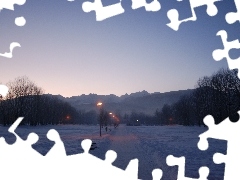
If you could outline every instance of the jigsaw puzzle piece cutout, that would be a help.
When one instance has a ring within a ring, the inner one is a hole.
[[[229,51],[232,49],[240,49],[240,44],[238,39],[236,40],[231,41],[227,41],[228,35],[226,31],[224,30],[220,30],[219,32],[218,30],[217,36],[220,36],[222,40],[224,48],[225,49],[217,49],[213,51],[212,55],[215,60],[218,61],[223,60],[221,59],[226,58],[228,65],[229,69],[231,70],[235,69],[239,69],[240,67],[240,57],[236,59],[231,59],[229,55]],[[238,76],[240,79],[240,74],[238,71]]]
[[[111,164],[116,160],[117,156],[116,152],[112,150],[108,150],[105,155],[105,162],[109,164]]]
[[[15,131],[16,129],[22,121],[23,119],[23,117],[19,117],[9,128],[8,131],[16,136],[16,140],[15,144],[11,145],[9,145],[9,147],[13,147],[12,150],[15,151],[15,148],[18,148],[18,153],[14,153],[17,157],[20,153],[20,156],[24,157],[25,156],[29,157],[31,156],[35,157],[38,156],[38,157],[42,156],[42,155],[33,149],[32,146],[34,144],[39,140],[39,136],[35,133],[30,133],[27,138],[26,141],[22,140],[16,133]]]
[[[163,173],[161,169],[154,169],[152,172],[152,179],[155,180],[160,180],[162,177]]]
[[[0,84],[0,99],[3,98],[5,98],[7,96],[9,89],[6,85]]]
[[[238,12],[231,12],[227,13],[225,17],[226,21],[228,24],[232,24],[236,22],[237,21],[239,21],[240,23],[240,1],[238,0],[234,0],[237,11]]]
[[[18,118],[9,128],[8,131],[9,132],[14,135],[15,139],[16,139],[14,143],[16,143],[13,145],[20,145],[22,143],[27,144],[25,145],[31,146],[36,143],[39,139],[38,135],[34,133],[30,133],[27,138],[26,141],[24,141],[17,135],[15,131],[16,129],[19,125],[23,119],[23,117]],[[4,137],[2,137],[0,142],[1,142],[2,145],[7,144]]]
[[[5,9],[14,10],[14,6],[15,4],[20,5],[21,5],[25,4],[26,0],[5,0],[4,2],[4,0],[0,2],[0,11],[5,8]]]
[[[146,0],[132,0],[132,9],[135,9],[133,10],[143,7],[145,7],[145,10],[148,11],[154,11],[152,12],[159,11],[161,8],[161,4],[157,1],[159,0],[154,0],[150,3],[147,3]]]
[[[203,135],[199,135],[200,140],[199,141],[197,145],[200,150],[204,151],[208,149],[209,145],[207,139],[208,137],[206,135],[202,134]],[[213,117],[214,116],[208,115],[203,119],[204,124],[210,128],[214,127],[215,123],[215,121]]]
[[[229,119],[229,118],[226,119],[217,125],[216,126],[215,121],[212,115],[207,115],[203,120],[204,124],[209,128],[209,130],[199,135],[199,140],[198,145],[197,143],[199,149],[203,151],[207,150],[209,145],[208,144],[208,138],[212,138],[216,139],[225,140],[234,139],[236,135],[237,132],[238,134],[238,129],[240,128],[240,124],[238,122],[234,123],[232,123]],[[224,133],[222,132],[228,131],[228,128],[231,133]],[[239,112],[238,113],[239,115]]]
[[[21,47],[21,45],[17,42],[12,42],[10,45],[9,49],[11,50],[9,52],[1,53],[0,52],[0,56],[7,58],[12,58],[13,56],[13,50],[17,47]]]
[[[70,180],[87,179],[99,179],[99,177],[104,177],[100,175],[102,174],[101,169],[103,167],[99,159],[90,154],[89,153],[91,146],[92,142],[90,139],[86,139],[81,142],[81,146],[84,152],[82,153],[70,155],[66,155],[65,152],[64,144],[63,144],[57,131],[56,131],[52,129],[47,133],[47,138],[50,140],[55,142],[55,144],[51,150],[45,155],[51,157],[46,160],[50,163],[47,163],[47,165],[46,172],[50,174],[51,176],[47,178],[50,179],[58,179],[57,177],[61,179],[72,179]],[[73,165],[71,168],[71,173],[64,173],[66,168],[65,165]],[[53,173],[51,172],[52,168],[50,167],[56,167],[54,168],[59,170],[58,171],[57,176]],[[58,151],[58,150],[63,151],[57,155],[59,157],[54,157],[54,153]],[[89,174],[89,169],[93,169],[94,171],[95,172]]]
[[[13,134],[19,138],[19,137],[16,133],[15,131],[18,126],[19,126],[23,119],[23,117],[19,117],[9,128],[8,131]]]
[[[0,137],[0,162],[2,158],[4,158],[7,151],[7,147],[8,149],[7,145],[8,145],[6,142],[4,137]]]
[[[129,178],[134,179],[138,179],[138,163],[139,163],[138,159],[132,159],[129,163],[125,170],[125,172],[128,176]]]
[[[215,164],[219,164],[227,162],[226,161],[226,155],[219,153],[215,153],[213,157],[213,161]]]
[[[86,153],[84,154],[89,153],[91,147],[92,141],[90,139],[86,139],[82,141],[81,144],[82,148],[84,152],[82,153]]]
[[[102,0],[94,0],[94,2],[90,2],[88,1],[83,3],[82,6],[83,11],[89,13],[87,12],[95,11],[96,13],[96,21],[102,21],[108,18],[124,13],[124,10],[121,4],[121,3],[122,0],[119,1],[121,2],[112,5],[106,6],[104,7],[102,3]]]
[[[31,146],[36,143],[39,139],[38,135],[35,133],[30,133],[27,138],[26,143],[27,143]]]
[[[5,142],[9,145],[14,144],[16,141],[16,136],[13,134],[8,132],[8,131],[9,130],[4,128],[0,133],[0,137],[3,137]]]
[[[215,16],[218,12],[218,10],[215,4],[217,2],[223,0],[189,0],[192,14],[192,17],[187,18],[182,20],[179,20],[179,13],[176,9],[172,9],[167,12],[167,15],[170,21],[171,22],[166,25],[168,26],[174,30],[177,31],[179,28],[180,24],[181,24],[188,21],[196,21],[197,19],[196,13],[195,12],[195,8],[203,6],[207,6],[207,7],[206,11],[209,16]]]
[[[57,158],[66,157],[66,152],[64,144],[61,139],[59,133],[54,129],[50,129],[47,134],[47,138],[52,141],[56,143],[53,146],[45,156],[53,158]]]
[[[119,179],[123,179],[121,178],[125,179],[124,177],[120,178],[121,174],[125,176],[126,177],[128,177],[128,179],[132,179],[132,180],[136,179],[137,180],[138,178],[138,159],[135,159],[131,160],[125,170],[125,173],[123,170],[119,171],[121,169],[114,167],[116,172],[114,173],[119,173],[119,177],[116,178]],[[116,159],[117,158],[117,154],[116,152],[112,150],[108,150],[105,155],[105,161],[107,169],[106,168],[107,172],[110,167],[108,166],[112,166],[111,168],[113,168],[112,164]],[[112,178],[111,176],[110,179]],[[114,179],[116,179],[115,177]]]
[[[199,168],[199,177],[198,179],[187,177],[185,177],[185,157],[174,157],[173,155],[169,155],[168,157],[167,155],[166,162],[168,166],[173,166],[177,165],[178,167],[178,173],[177,180],[207,180],[207,178],[209,174],[209,168],[205,166]]]
[[[239,149],[238,145],[234,144],[235,146],[235,148],[228,148],[227,153],[226,155],[225,155],[221,153],[215,153],[213,156],[213,162],[216,164],[220,164],[225,163],[225,165],[224,180],[226,180],[239,179],[240,177],[239,168],[236,163],[237,162],[239,162],[240,158],[239,153],[240,147]]]
[[[73,160],[70,162],[77,162],[75,163],[82,161],[86,162],[82,167],[81,165],[82,172],[85,173],[83,169],[86,169],[86,171],[90,168],[95,170],[94,173],[88,174],[88,179],[102,179],[100,178],[107,180],[113,180],[111,179],[120,180],[125,179],[138,180],[138,159],[134,159],[130,161],[125,171],[119,168],[112,165],[112,163],[116,160],[117,156],[116,152],[112,150],[107,151],[105,154],[105,159],[103,160],[96,157],[90,154],[89,153],[91,146],[92,142],[90,139],[86,139],[81,142],[81,145],[84,152],[80,154],[67,156],[68,157]],[[98,171],[96,173],[96,170],[100,170]]]
[[[234,123],[231,122],[229,118],[227,118],[217,125],[213,123],[214,120],[212,116],[209,115],[204,118],[204,122],[208,127],[209,129],[205,132],[199,135],[200,138],[199,143],[200,145],[200,141],[207,141],[207,138],[211,138],[215,139],[226,140],[227,142],[227,151],[226,155],[219,153],[214,154],[213,159],[214,163],[218,164],[225,163],[225,167],[224,180],[239,179],[240,179],[240,174],[236,162],[240,162],[240,158],[239,154],[240,150],[239,141],[236,137],[240,136],[239,128],[240,130],[240,122],[238,121]],[[240,111],[238,111],[239,116],[240,115]],[[201,148],[198,149],[202,150]]]
[[[16,129],[20,124],[24,118],[22,117],[20,117],[9,127],[8,132],[9,132],[14,135],[15,138],[15,142],[13,143],[19,142],[20,143],[24,141],[17,135],[15,131]]]
[[[16,133],[15,131],[17,127],[21,122],[24,119],[21,117],[16,120],[8,130],[9,132],[14,134],[16,137],[16,141],[15,143],[11,145],[7,144],[4,138],[0,138],[0,161],[5,163],[0,163],[0,169],[5,171],[1,172],[1,176],[5,179],[16,179],[20,177],[24,177],[26,180],[31,179],[32,179],[31,174],[37,172],[39,170],[38,165],[41,164],[41,160],[43,156],[32,148],[32,145],[36,143],[39,139],[38,135],[34,133],[30,133],[25,141],[20,138]],[[30,165],[32,166],[27,169],[32,173],[26,173],[25,169],[22,168],[23,162],[26,164],[32,164]],[[13,170],[14,168],[14,172],[13,174]]]
[[[214,119],[213,116],[209,115],[207,115],[204,119],[203,121],[206,126],[208,126],[209,130],[199,135],[199,137],[200,139],[198,144],[201,144],[201,141],[204,141],[208,139],[206,138],[212,138],[217,139],[224,140],[228,141],[228,145],[229,144],[229,140],[234,141],[235,141],[236,135],[240,134],[239,133],[240,126],[240,122],[232,123],[229,118],[227,118],[217,125],[214,123]],[[229,133],[223,133],[227,131]],[[238,115],[240,112],[240,111],[238,111]]]

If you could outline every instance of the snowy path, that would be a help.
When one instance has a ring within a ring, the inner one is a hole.
[[[226,142],[217,140],[209,139],[209,149],[206,151],[200,151],[197,147],[198,139],[198,135],[207,130],[207,128],[201,127],[167,126],[129,126],[121,125],[115,129],[113,127],[111,132],[106,133],[103,128],[102,137],[99,137],[99,126],[73,125],[61,125],[57,126],[42,126],[32,127],[24,126],[18,127],[16,131],[18,135],[25,139],[30,132],[34,132],[38,134],[40,138],[38,142],[33,147],[38,151],[44,155],[49,151],[53,144],[53,143],[46,138],[46,135],[49,129],[56,129],[59,133],[63,141],[68,155],[82,153],[81,144],[82,140],[89,139],[96,143],[97,148],[89,152],[99,158],[105,160],[105,153],[109,150],[114,150],[117,154],[117,158],[113,165],[125,170],[130,160],[138,158],[139,162],[139,167],[138,178],[145,180],[152,180],[152,169],[159,168],[163,170],[163,176],[162,180],[177,180],[177,166],[169,167],[166,163],[166,157],[169,155],[173,155],[177,157],[185,156],[186,160],[186,165],[185,176],[198,179],[198,169],[202,166],[208,166],[210,170],[209,180],[223,180],[224,164],[217,165],[213,163],[212,157],[214,153],[219,152],[225,154],[226,152]],[[15,139],[14,136],[7,131],[8,127],[4,127],[0,126],[0,137],[4,136],[9,144],[13,143]]]
[[[152,178],[151,174],[150,174],[154,167],[153,165],[154,157],[149,155],[147,152],[145,152],[141,144],[139,137],[131,132],[126,126],[122,125],[116,129],[116,133],[111,136],[109,136],[110,141],[111,141],[109,149],[113,150],[117,152],[118,156],[116,160],[113,164],[114,165],[122,169],[125,169],[131,159],[138,158],[139,162],[139,170],[138,177],[141,179],[152,179]]]
[[[152,180],[152,169],[159,168],[163,170],[163,176],[162,180],[177,180],[177,166],[171,167],[166,164],[166,157],[171,154],[177,157],[185,156],[186,160],[186,164],[185,177],[197,178],[199,177],[198,170],[201,166],[208,166],[210,170],[209,180],[222,180],[223,178],[224,165],[217,165],[212,162],[212,157],[214,153],[219,152],[225,153],[226,146],[225,142],[220,142],[216,140],[209,140],[210,144],[209,150],[205,152],[200,151],[197,147],[198,135],[206,130],[207,128],[175,126],[144,126],[132,127],[121,125],[103,138],[106,140],[99,144],[100,146],[105,145],[105,151],[95,151],[93,154],[104,159],[105,152],[110,149],[117,152],[117,158],[113,165],[122,169],[126,168],[130,160],[138,158],[139,162],[139,167],[138,178],[145,180]]]
[[[112,164],[122,169],[125,169],[131,159],[138,158],[139,162],[139,167],[138,178],[145,180],[152,180],[152,170],[156,168],[160,168],[164,171],[165,177],[163,176],[162,180],[165,179],[171,180],[172,179],[176,179],[177,172],[177,168],[171,168],[166,165],[166,156],[159,154],[157,147],[152,147],[147,145],[143,140],[151,140],[146,136],[144,134],[134,133],[133,129],[137,129],[141,127],[130,127],[122,125],[116,129],[116,133],[108,137],[111,141],[111,145],[110,145],[109,149],[116,151],[118,155],[117,160]]]

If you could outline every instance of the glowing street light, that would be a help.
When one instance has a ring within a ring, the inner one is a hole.
[[[97,105],[97,106],[101,106],[102,104],[102,102],[98,102]]]
[[[97,106],[101,108],[99,109],[100,117],[99,124],[100,128],[100,138],[101,136],[101,125],[102,119],[101,110],[103,103],[102,102],[99,102],[98,101]]]

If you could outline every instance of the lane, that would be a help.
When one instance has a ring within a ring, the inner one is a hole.
[[[163,170],[163,176],[162,180],[176,180],[178,167],[169,167],[166,163],[166,157],[169,155],[173,155],[177,157],[185,156],[186,160],[185,172],[185,176],[197,179],[199,177],[198,170],[201,166],[208,166],[210,170],[209,180],[213,180],[215,179],[222,180],[224,175],[224,170],[225,164],[215,164],[212,159],[214,153],[218,152],[226,155],[227,143],[228,142],[211,139],[208,140],[210,145],[208,151],[200,151],[197,146],[198,140],[199,140],[198,135],[207,130],[207,128],[201,127],[186,127],[177,125],[175,126],[129,126],[121,125],[110,132],[103,131],[102,137],[99,137],[99,126],[69,125],[65,125],[63,126],[40,126],[36,127],[22,126],[18,127],[16,131],[19,136],[25,141],[30,132],[34,132],[39,135],[40,140],[32,147],[42,154],[46,154],[53,145],[53,142],[47,139],[46,135],[49,129],[56,129],[59,133],[63,141],[68,155],[82,153],[81,145],[82,139],[90,139],[95,142],[97,148],[88,152],[101,159],[105,160],[105,153],[110,149],[115,151],[118,156],[113,165],[118,167],[124,170],[127,166],[130,160],[137,158],[139,161],[139,170],[138,175],[139,179],[148,180],[152,180],[152,169],[159,168]],[[7,131],[8,127],[0,127],[0,137],[2,136],[11,142],[15,142],[15,138]]]
[[[132,127],[124,126],[126,125],[121,125],[115,130],[115,134],[112,135],[107,138],[110,140],[110,144],[109,149],[116,151],[118,156],[116,160],[113,164],[113,165],[125,170],[130,160],[137,158],[138,158],[139,162],[139,166],[138,177],[140,179],[148,180],[152,179],[152,175],[151,173],[153,169],[159,167],[159,161],[157,165],[156,162],[156,155],[149,154],[149,152],[145,150],[142,145],[141,140],[138,136],[131,131]]]

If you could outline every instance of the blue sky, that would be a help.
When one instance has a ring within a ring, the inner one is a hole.
[[[15,6],[15,11],[4,10],[0,11],[0,53],[8,51],[10,42],[18,41],[22,47],[14,49],[12,60],[0,57],[0,82],[5,83],[19,76],[25,75],[45,90],[45,93],[60,94],[66,97],[92,93],[101,94],[113,94],[120,95],[145,90],[149,92],[165,92],[193,88],[199,77],[210,75],[222,67],[227,68],[226,59],[218,62],[212,58],[212,50],[223,48],[221,39],[215,35],[220,30],[225,29],[229,34],[229,40],[240,39],[240,27],[238,22],[230,25],[225,22],[225,14],[236,10],[233,0],[225,0],[216,3],[219,10],[217,15],[213,17],[207,16],[205,6],[196,9],[197,21],[180,24],[179,31],[174,31],[166,25],[169,21],[167,14],[168,10],[175,8],[179,10],[180,20],[191,16],[189,1],[178,2],[174,0],[160,0],[162,7],[159,12],[146,12],[144,8],[131,10],[131,0],[123,0],[122,5],[125,10],[123,14],[98,22],[95,16],[95,12],[86,13],[81,9],[84,1],[78,0],[71,2],[64,0],[28,0],[24,6]],[[26,20],[26,26],[19,27],[14,24],[15,17],[24,16]],[[105,6],[118,1],[102,0]],[[233,57],[240,54],[235,52],[231,52]]]

